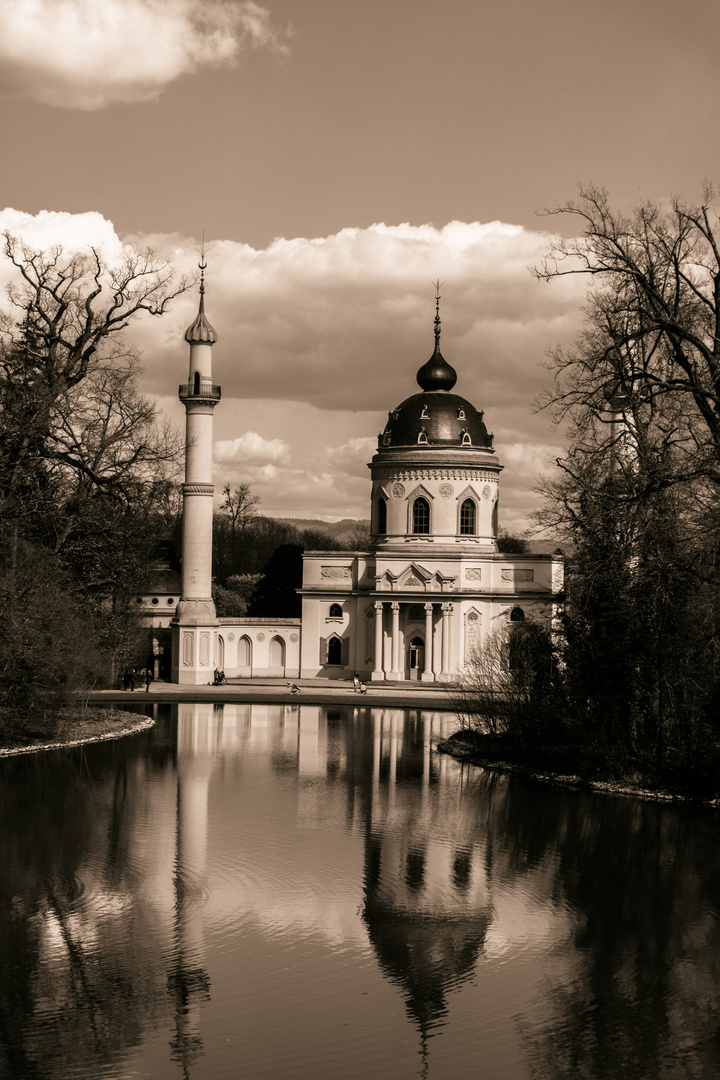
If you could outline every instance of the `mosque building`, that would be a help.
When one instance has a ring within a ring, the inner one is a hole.
[[[212,416],[222,392],[212,381],[211,356],[217,338],[204,313],[204,281],[201,276],[199,313],[184,335],[191,349],[188,381],[179,388],[186,411],[186,461],[183,493],[183,546],[181,596],[174,609],[172,681],[198,685],[211,682],[216,666],[229,677],[268,676],[343,679],[437,682],[452,681],[496,625],[530,616],[550,622],[553,597],[562,586],[563,562],[559,555],[501,553],[497,546],[500,464],[480,410],[453,392],[458,376],[440,351],[441,326],[437,296],[433,355],[416,373],[420,389],[391,411],[371,463],[371,540],[368,552],[304,552],[301,619],[217,618],[212,598]]]

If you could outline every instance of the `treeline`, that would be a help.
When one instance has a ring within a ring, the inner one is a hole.
[[[584,330],[571,348],[557,351],[551,359],[552,386],[543,403],[568,433],[568,452],[559,462],[559,478],[547,485],[540,523],[558,537],[567,554],[565,591],[555,599],[555,634],[545,625],[508,625],[498,634],[504,654],[502,686],[477,669],[468,680],[476,686],[475,704],[493,705],[497,730],[524,748],[555,747],[571,769],[584,759],[588,766],[714,792],[720,785],[720,238],[710,189],[702,206],[689,206],[677,199],[669,208],[644,203],[629,217],[612,210],[605,192],[590,188],[559,212],[570,213],[584,230],[580,239],[558,241],[536,273],[543,280],[579,273],[591,279]]]
[[[170,267],[151,253],[127,250],[121,261],[106,266],[96,252],[69,255],[58,248],[39,254],[7,234],[3,251],[15,270],[9,295],[17,317],[4,315],[0,324],[0,666],[0,723],[7,738],[17,724],[45,731],[78,688],[107,683],[124,664],[144,664],[148,643],[140,639],[129,600],[142,589],[159,536],[170,536],[178,513],[176,476],[183,446],[173,432],[158,422],[153,403],[137,391],[138,359],[123,339],[123,330],[140,314],[160,316],[186,283],[174,280]]]
[[[213,521],[213,596],[219,616],[298,617],[301,611],[301,600],[296,591],[302,583],[302,552],[306,550],[366,550],[370,539],[369,532],[360,522],[347,544],[319,529],[299,529],[291,523],[257,514],[259,498],[251,493],[250,485],[242,484],[232,490],[228,484],[223,492],[223,502]]]

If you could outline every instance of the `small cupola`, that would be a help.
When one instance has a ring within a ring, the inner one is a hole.
[[[197,317],[185,332],[185,341],[190,344],[201,344],[214,345],[217,340],[216,332],[207,319],[204,310],[204,271],[207,265],[203,258],[199,266],[201,272],[199,309]]]

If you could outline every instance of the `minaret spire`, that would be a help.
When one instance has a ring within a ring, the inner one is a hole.
[[[212,381],[212,348],[218,337],[205,315],[204,304],[206,259],[204,237],[200,263],[199,304],[197,317],[184,334],[190,348],[188,381],[179,387],[179,396],[186,409],[185,481],[182,486],[183,508],[182,570],[181,599],[177,606],[173,629],[176,636],[173,645],[173,681],[196,684],[208,683],[216,661],[218,636],[216,612],[212,598],[212,528],[214,487],[212,481],[213,411],[221,396],[221,388]]]
[[[204,301],[205,288],[204,273],[207,268],[205,257],[205,245],[203,236],[203,243],[201,251],[201,260],[197,266],[200,270],[199,303],[198,315],[193,323],[188,328],[185,334],[185,340],[190,344],[214,344],[217,340],[216,332],[205,316]]]

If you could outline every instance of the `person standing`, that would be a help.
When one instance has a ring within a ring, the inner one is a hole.
[[[146,692],[149,692],[150,686],[153,679],[153,675],[151,667],[147,666],[145,672],[145,680]]]

